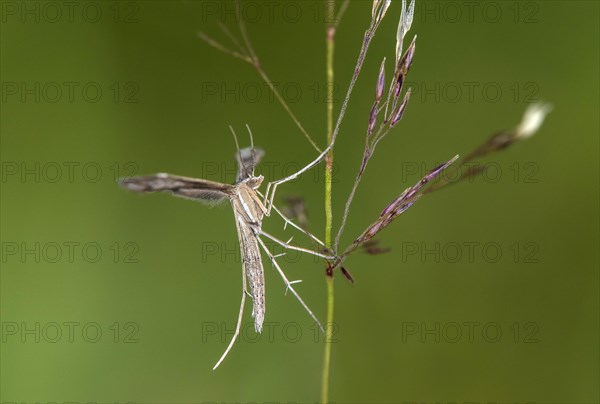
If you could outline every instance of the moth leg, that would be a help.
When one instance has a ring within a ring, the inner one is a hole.
[[[271,205],[272,209],[288,224],[301,232],[310,238],[318,244],[323,247],[326,247],[324,243],[310,232],[304,229],[296,224],[284,215],[275,205]],[[261,197],[265,197],[261,193],[257,191],[257,192]]]
[[[332,260],[336,260],[337,258],[336,256],[328,255],[315,251],[301,247],[295,246],[288,243],[290,242],[285,242],[267,233],[261,229],[257,231],[259,235],[262,235],[273,241],[283,247],[287,249],[298,251],[306,253],[322,258]]]
[[[274,267],[276,268],[283,280],[286,286],[286,293],[288,289],[298,300],[311,317],[316,323],[322,332],[325,333],[325,331],[321,323],[307,305],[302,299],[293,287],[291,282],[289,281],[280,267],[272,253],[269,251],[264,242],[259,236],[257,239],[265,253],[266,253]],[[295,284],[298,281],[294,281]]]
[[[232,348],[238,336],[240,331],[243,314],[245,302],[246,294],[248,293],[247,288],[246,275],[244,270],[242,276],[243,281],[242,290],[242,295],[240,309],[236,326],[234,334],[227,348],[213,368],[214,370],[221,364]]]
[[[273,205],[274,197],[276,192],[277,186],[284,183],[295,179],[305,172],[309,170],[321,162],[329,152],[334,144],[330,144],[317,158],[298,171],[284,178],[274,181],[268,183],[266,189],[264,200],[264,204],[267,209],[266,215],[269,216]]]

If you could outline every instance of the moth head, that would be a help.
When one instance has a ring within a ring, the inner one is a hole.
[[[247,185],[253,189],[255,189],[259,188],[262,183],[264,179],[263,175],[260,175],[256,177],[252,176],[249,177],[245,180],[244,181]]]

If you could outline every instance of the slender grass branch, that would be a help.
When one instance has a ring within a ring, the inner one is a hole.
[[[334,318],[334,279],[331,273],[327,273],[326,279],[327,289],[327,315],[325,325],[326,329],[323,354],[321,400],[322,403],[327,403],[329,399],[330,373],[331,365],[332,343],[329,337]],[[327,116],[327,143],[328,147],[332,144],[334,127],[333,126],[334,119],[333,114],[333,92],[328,90],[334,86],[334,68],[335,38],[338,22],[334,20],[328,23],[326,29],[326,80],[327,98],[326,102]],[[332,187],[333,155],[333,148],[331,147],[325,158],[325,214],[326,218],[325,237],[325,243],[327,248],[331,248],[332,244],[333,213],[332,212]],[[327,15],[331,16],[335,15],[335,0],[326,0]]]
[[[375,151],[378,144],[400,120],[403,114],[410,95],[410,89],[405,93],[404,97],[400,97],[404,81],[412,63],[415,47],[415,37],[405,54],[401,54],[404,38],[411,26],[414,7],[414,0],[407,9],[404,1],[399,24],[397,37],[394,75],[390,83],[387,98],[382,107],[380,104],[384,94],[385,80],[385,57],[382,61],[376,86],[375,101],[371,109],[362,160],[352,188],[345,205],[341,225],[336,235],[333,249],[337,254],[341,237],[346,225],[351,205],[366,168]],[[380,18],[374,18],[371,27],[373,33],[386,12],[387,6],[383,4]],[[379,129],[375,131],[379,113],[385,109],[383,121],[379,123]],[[388,118],[388,108],[391,104],[391,116]],[[374,7],[374,15],[378,8]]]
[[[250,64],[255,69],[274,95],[277,100],[291,118],[300,131],[312,146],[319,154],[323,152],[313,139],[290,108],[272,82],[261,65],[258,57],[252,45],[243,19],[240,10],[239,1],[236,1],[236,11],[240,34],[243,42],[243,46],[225,25],[219,23],[219,27],[222,31],[238,49],[240,51],[236,51],[228,48],[204,33],[200,32],[197,34],[204,42],[218,50],[233,57],[244,61]]]
[[[255,68],[263,80],[268,86],[271,90],[275,97],[290,117],[295,124],[312,146],[318,153],[322,152],[321,148],[316,144],[310,135],[306,130],[292,111],[279,92],[274,86],[272,82],[260,65],[256,65]]]

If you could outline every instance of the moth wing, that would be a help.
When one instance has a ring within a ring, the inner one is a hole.
[[[129,190],[140,193],[165,192],[169,192],[176,196],[211,204],[216,204],[225,200],[231,195],[233,189],[232,185],[205,180],[162,173],[153,175],[125,178],[120,181],[120,185]]]
[[[265,313],[265,286],[264,271],[259,247],[257,237],[251,228],[242,217],[236,217],[236,221],[242,261],[243,272],[242,276],[246,276],[253,303],[252,316],[254,319],[256,332],[261,334],[264,321]]]

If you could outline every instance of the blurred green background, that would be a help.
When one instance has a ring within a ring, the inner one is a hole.
[[[245,123],[251,124],[256,142],[268,151],[261,172],[271,181],[310,161],[316,154],[250,66],[217,51],[197,39],[199,29],[228,44],[217,24],[220,20],[237,34],[232,2],[187,1],[93,2],[23,2],[3,1],[1,33],[2,291],[1,402],[316,402],[319,396],[323,342],[306,315],[265,260],[268,326],[262,336],[255,336],[247,306],[242,340],[216,372],[210,370],[229,342],[239,306],[241,277],[234,223],[230,206],[211,208],[165,195],[140,196],[120,190],[116,177],[161,171],[233,182],[235,145],[227,128],[231,124],[246,145]],[[331,400],[339,403],[398,402],[598,403],[599,397],[598,273],[599,5],[594,1],[420,2],[410,35],[418,33],[417,49],[409,80],[415,90],[404,119],[378,149],[356,197],[342,244],[348,243],[376,218],[383,207],[436,163],[472,149],[497,130],[515,127],[528,104],[538,99],[552,102],[554,109],[536,136],[492,157],[489,175],[472,183],[457,185],[423,199],[380,235],[381,246],[393,249],[384,255],[355,254],[346,263],[356,280],[354,287],[337,275]],[[322,1],[244,2],[249,35],[266,71],[319,145],[325,144],[325,16]],[[337,224],[362,154],[365,129],[380,61],[385,55],[390,76],[400,4],[395,1],[376,36],[343,125],[335,153],[334,216]],[[352,1],[337,36],[335,107],[338,111],[370,16],[371,1]],[[324,266],[310,257],[291,255],[280,260],[290,279],[303,279],[297,290],[322,320],[325,316]],[[280,189],[278,202],[291,195],[304,195],[312,231],[323,237],[323,167]],[[286,239],[295,234],[274,218],[265,221],[264,229]],[[294,242],[310,246],[300,235]]]

